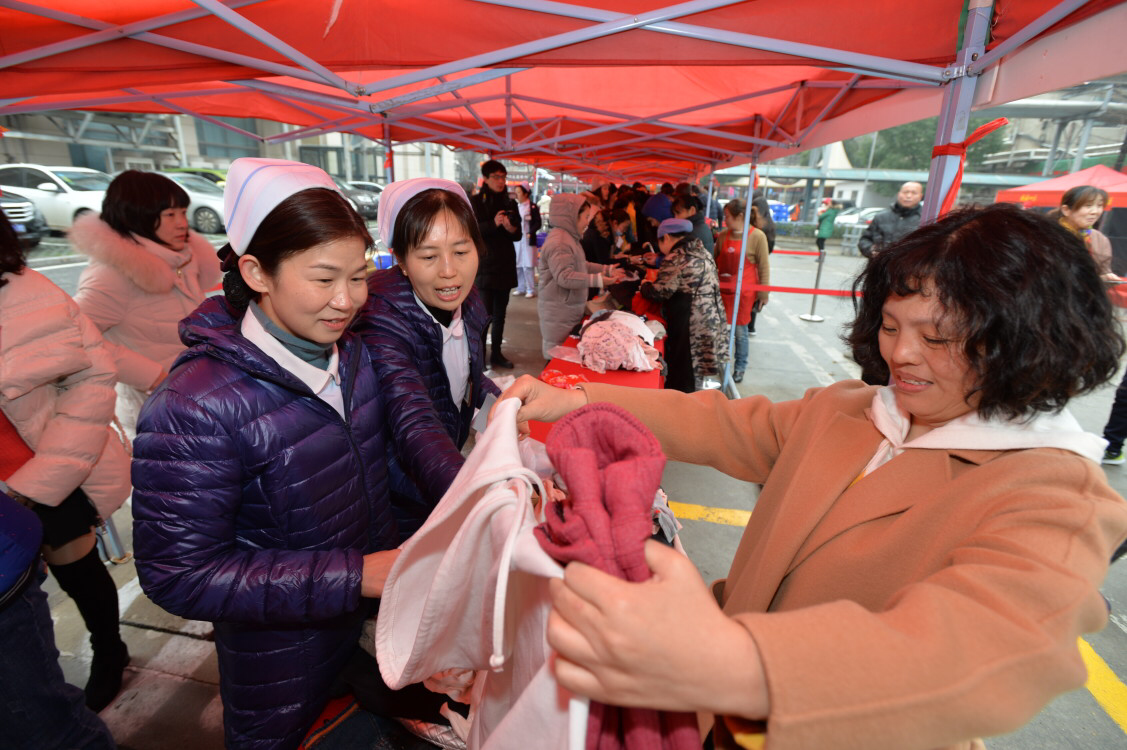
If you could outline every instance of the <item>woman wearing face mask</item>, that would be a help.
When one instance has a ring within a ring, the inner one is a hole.
[[[609,265],[587,262],[580,239],[596,211],[583,196],[572,194],[556,194],[552,200],[549,216],[552,228],[547,237],[539,259],[539,289],[538,310],[542,342],[542,351],[546,359],[551,359],[549,352],[553,347],[563,343],[583,318],[589,288],[600,289],[623,280],[627,275],[621,269]]]
[[[1101,275],[1108,280],[1119,280],[1118,276],[1111,272],[1112,251],[1109,239],[1094,227],[1101,217],[1108,201],[1108,195],[1106,191],[1094,186],[1078,186],[1070,189],[1063,194],[1060,207],[1051,213],[1061,225],[1083,241],[1096,262]]]
[[[187,349],[141,411],[134,455],[134,541],[141,587],[153,601],[175,615],[214,622],[227,748],[296,748],[325,704],[334,681],[357,652],[361,623],[372,613],[394,558],[397,534],[387,495],[385,419],[375,372],[361,339],[347,329],[367,298],[365,251],[373,243],[363,222],[324,172],[308,165],[270,159],[245,158],[231,164],[224,194],[230,245],[223,250],[224,297],[207,300],[180,326]]]
[[[131,437],[140,407],[149,392],[159,384],[183,347],[178,334],[178,323],[204,300],[206,292],[219,282],[220,272],[215,250],[207,240],[189,229],[186,213],[190,198],[179,185],[159,174],[129,170],[118,175],[107,188],[101,215],[90,213],[77,218],[68,236],[75,250],[90,257],[91,263],[81,274],[75,300],[84,314],[101,330],[117,366],[119,381],[117,415]]]
[[[379,223],[383,244],[393,250],[397,266],[373,273],[368,280],[370,297],[356,324],[370,353],[382,390],[393,438],[388,445],[389,481],[401,539],[415,532],[444,493],[465,461],[460,452],[469,435],[472,416],[489,395],[500,391],[485,374],[484,331],[489,321],[474,282],[484,245],[468,198],[458,184],[442,179],[420,178],[391,183],[381,195]]]

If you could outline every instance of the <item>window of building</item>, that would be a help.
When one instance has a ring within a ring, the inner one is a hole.
[[[200,154],[204,156],[231,159],[243,157],[258,157],[260,152],[260,145],[259,141],[203,120],[196,120],[196,132]],[[256,121],[252,118],[216,118],[222,121],[246,131],[256,133]]]

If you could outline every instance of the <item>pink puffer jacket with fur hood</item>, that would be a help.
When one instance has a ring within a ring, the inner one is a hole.
[[[0,288],[0,409],[36,455],[6,481],[15,490],[43,504],[56,506],[79,485],[85,490],[104,518],[118,508],[130,493],[129,461],[120,438],[109,427],[115,404],[115,369],[102,337],[69,296],[38,272],[26,268],[21,274],[3,274],[6,284]]]
[[[103,221],[98,214],[91,213],[77,218],[68,237],[75,250],[90,257],[91,264],[81,275],[75,299],[82,311],[102,332],[115,359],[120,382],[147,391],[162,371],[167,371],[184,347],[178,333],[178,322],[193,312],[220,278],[219,262],[213,246],[200,235],[190,231],[187,249],[179,253],[135,234],[126,239]]]

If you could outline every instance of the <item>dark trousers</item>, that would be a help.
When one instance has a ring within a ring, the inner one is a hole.
[[[825,246],[826,238],[820,237],[816,237],[816,245],[819,251],[824,251]]]
[[[1108,450],[1114,453],[1121,451],[1127,436],[1127,372],[1117,388],[1110,414],[1107,422],[1103,431],[1103,436],[1109,443]]]
[[[478,288],[487,313],[492,319],[490,331],[491,339],[491,355],[501,355],[501,348],[507,310],[512,289],[486,289]]]
[[[39,576],[33,574],[33,579],[21,594],[9,602],[0,612],[0,633],[4,634],[5,655],[0,661],[0,725],[3,729],[0,745],[18,750],[38,748],[80,748],[84,750],[112,750],[116,746],[108,729],[98,716],[86,707],[82,690],[67,683],[58,662],[59,654],[55,645],[53,625],[45,594],[40,587]]]

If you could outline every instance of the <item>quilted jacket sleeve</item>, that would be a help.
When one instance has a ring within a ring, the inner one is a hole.
[[[80,309],[103,333],[124,321],[128,311],[131,287],[117,271],[101,265],[87,267],[80,278],[79,286],[74,298]],[[148,390],[163,369],[160,363],[115,342],[107,340],[105,346],[114,359],[120,382],[141,390]]]
[[[354,610],[359,605],[363,558],[358,549],[300,550],[253,548],[237,539],[236,524],[244,483],[250,481],[240,445],[215,415],[196,399],[167,388],[158,389],[144,409],[134,447],[133,480],[134,544],[140,582],[145,593],[168,612],[191,619],[264,624],[301,623],[324,619]]]
[[[412,332],[406,331],[404,321],[392,311],[375,299],[372,312],[364,316],[362,335],[377,374],[385,407],[385,412],[402,465],[428,500],[436,504],[448,488],[464,462],[464,458],[441,420],[417,362]],[[448,387],[444,380],[441,387]]]
[[[5,396],[14,397],[9,407],[13,415],[22,412],[22,398],[31,403],[40,403],[34,391],[42,388],[55,389],[54,413],[37,437],[28,441],[36,454],[7,480],[11,488],[47,505],[56,505],[85,481],[102,453],[110,433],[106,426],[113,418],[116,372],[98,331],[78,310],[72,301],[59,290],[57,303],[38,307],[23,320],[10,325],[6,335],[27,337],[22,344],[9,349],[10,361],[2,368],[19,374],[19,378],[4,376]],[[13,422],[22,426],[24,420],[17,416]]]

